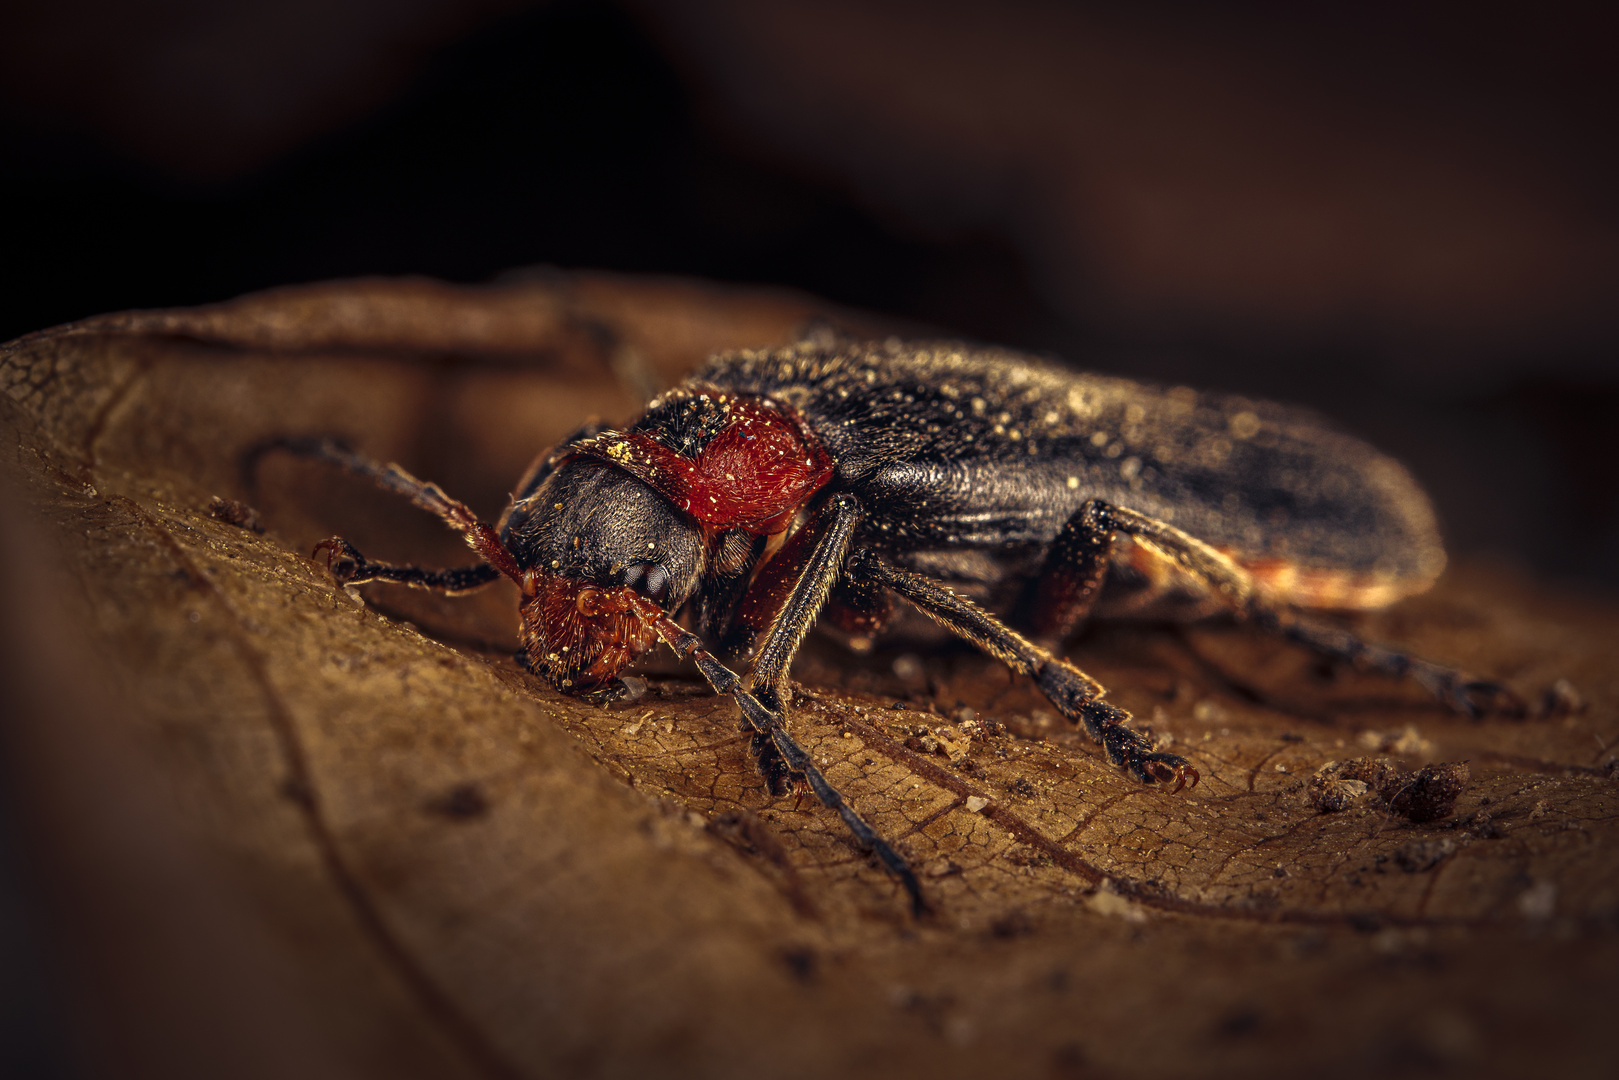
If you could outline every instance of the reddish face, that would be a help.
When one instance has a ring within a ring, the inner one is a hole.
[[[641,610],[646,602],[631,586],[603,587],[553,574],[530,572],[528,579],[534,591],[522,600],[523,644],[536,671],[556,688],[568,693],[585,694],[608,687],[628,665],[657,641],[652,626]]]

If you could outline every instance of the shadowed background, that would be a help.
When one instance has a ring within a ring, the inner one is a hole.
[[[1436,499],[1454,552],[1502,556],[1554,581],[1611,592],[1619,582],[1619,357],[1619,262],[1614,241],[1611,35],[1598,5],[1284,4],[825,3],[383,3],[21,2],[0,13],[0,194],[8,210],[0,273],[0,339],[106,310],[205,303],[271,285],[351,275],[417,273],[474,283],[529,264],[661,272],[788,285],[960,334],[1061,355],[1084,366],[1310,403],[1409,463]],[[57,1060],[20,916],[4,919],[6,987],[7,1040],[44,1069]]]
[[[1556,578],[1619,583],[1618,459],[1609,421],[1619,403],[1619,301],[1605,25],[1597,5],[1265,5],[970,3],[560,3],[236,3],[166,0],[131,6],[74,0],[9,5],[0,25],[0,189],[9,212],[0,293],[0,339],[104,310],[207,302],[278,284],[350,275],[419,273],[473,283],[536,262],[783,284],[982,339],[1057,353],[1085,366],[1294,399],[1319,407],[1410,463],[1437,498],[1454,550],[1500,552]]]

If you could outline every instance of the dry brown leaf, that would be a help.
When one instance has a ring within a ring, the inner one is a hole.
[[[967,650],[920,647],[857,659],[819,642],[800,660],[794,729],[831,778],[918,869],[938,915],[913,924],[899,889],[819,806],[767,799],[730,705],[670,666],[636,705],[601,710],[555,694],[514,664],[515,596],[498,585],[476,599],[439,599],[379,585],[345,592],[306,554],[333,532],[390,561],[467,562],[456,539],[409,507],[318,467],[271,458],[251,493],[236,475],[241,451],[266,435],[336,433],[441,484],[493,519],[529,458],[593,414],[616,420],[715,348],[783,342],[818,306],[800,297],[649,280],[555,276],[477,290],[417,282],[364,282],[283,290],[205,309],[109,316],[18,340],[0,355],[13,472],[49,555],[11,558],[61,564],[67,584],[33,575],[12,596],[61,599],[65,631],[9,610],[19,667],[11,689],[39,722],[37,787],[73,783],[74,757],[49,741],[112,719],[133,750],[119,765],[148,779],[253,941],[240,982],[273,965],[283,993],[254,1018],[283,1054],[351,1076],[766,1075],[1154,1076],[1551,1071],[1596,1075],[1614,999],[1619,882],[1616,866],[1619,611],[1548,595],[1502,568],[1463,567],[1431,594],[1363,622],[1365,634],[1505,679],[1528,695],[1568,678],[1589,705],[1568,718],[1472,722],[1440,712],[1412,689],[1350,675],[1328,678],[1309,656],[1237,627],[1095,626],[1070,654],[1203,772],[1199,788],[1173,796],[1121,776],[1026,684]],[[1452,814],[1419,825],[1363,798],[1324,814],[1308,783],[1329,762],[1394,754],[1407,766],[1466,759],[1471,777]],[[50,656],[91,654],[83,687],[52,686]],[[139,1018],[156,1039],[183,1040],[194,1012]],[[207,983],[208,956],[181,983]],[[267,532],[241,527],[249,505]]]

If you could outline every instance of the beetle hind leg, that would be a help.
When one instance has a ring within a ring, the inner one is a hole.
[[[1057,538],[1025,607],[1037,631],[1061,636],[1071,631],[1089,610],[1111,560],[1116,535],[1122,534],[1169,560],[1237,616],[1323,655],[1390,678],[1409,678],[1450,709],[1477,718],[1488,711],[1521,716],[1526,709],[1520,699],[1500,683],[1479,679],[1469,673],[1362,640],[1354,634],[1305,621],[1294,609],[1269,599],[1250,573],[1214,548],[1177,528],[1145,514],[1092,499],[1075,512]]]
[[[1409,678],[1450,709],[1477,719],[1489,713],[1512,716],[1526,715],[1527,706],[1515,693],[1500,683],[1478,678],[1462,670],[1428,661],[1405,652],[1367,642],[1351,632],[1300,620],[1292,611],[1266,605],[1257,607],[1250,616],[1255,622],[1289,640],[1327,657],[1388,678]]]

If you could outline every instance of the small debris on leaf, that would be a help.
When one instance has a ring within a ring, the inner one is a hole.
[[[1128,922],[1145,922],[1146,915],[1139,905],[1113,891],[1111,880],[1104,879],[1096,891],[1087,898],[1086,903],[1090,910],[1099,915],[1123,919]]]
[[[1518,897],[1517,904],[1520,913],[1527,919],[1534,921],[1543,921],[1549,919],[1555,911],[1557,892],[1556,884],[1548,880],[1541,880],[1535,882]]]
[[[919,753],[944,755],[952,764],[966,758],[970,751],[970,737],[952,725],[939,725],[931,728],[921,728],[919,732],[906,740],[906,747]]]
[[[1381,732],[1373,730],[1362,731],[1357,737],[1357,743],[1366,750],[1378,753],[1415,757],[1430,756],[1436,748],[1430,740],[1425,739],[1414,725],[1408,725],[1400,732]]]
[[[1408,844],[1396,850],[1393,854],[1394,861],[1405,873],[1420,873],[1431,869],[1457,850],[1457,844],[1452,838],[1441,836]]]
[[[1375,799],[1390,811],[1415,823],[1437,820],[1451,813],[1457,799],[1470,782],[1470,772],[1465,762],[1434,763],[1412,773],[1387,758],[1363,758],[1347,761],[1326,763],[1311,777],[1306,787],[1307,796],[1314,807],[1321,812],[1339,812],[1361,801]]]
[[[238,501],[214,496],[209,501],[208,512],[213,518],[224,523],[262,535],[265,530],[260,522],[258,513],[254,508]]]

